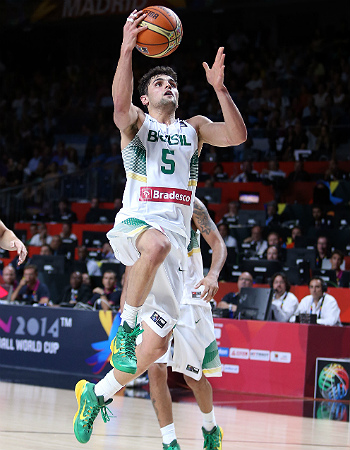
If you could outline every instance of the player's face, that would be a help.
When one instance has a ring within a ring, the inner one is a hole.
[[[164,75],[157,75],[152,78],[148,87],[148,91],[147,95],[141,97],[143,104],[146,104],[146,106],[151,105],[155,107],[172,105],[176,109],[178,106],[178,102],[179,94],[176,82],[170,76]],[[145,101],[149,103],[144,103],[143,97],[144,97]]]

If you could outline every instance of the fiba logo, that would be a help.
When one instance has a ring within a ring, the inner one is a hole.
[[[332,363],[325,366],[322,370],[319,376],[318,381],[318,385],[321,394],[323,398],[331,400],[339,400],[345,398],[348,392],[349,386],[349,376],[343,365]]]

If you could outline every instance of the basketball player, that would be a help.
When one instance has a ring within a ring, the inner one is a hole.
[[[198,156],[204,143],[220,146],[238,145],[246,140],[246,129],[243,119],[224,85],[224,57],[223,48],[219,48],[213,66],[203,63],[208,83],[214,88],[223,113],[224,122],[214,123],[204,116],[196,116],[186,121],[176,120],[175,115],[179,97],[176,73],[169,67],[156,67],[143,76],[139,84],[142,104],[148,109],[147,115],[132,103],[133,87],[132,54],[139,33],[148,27],[137,27],[146,16],[143,12],[135,10],[128,18],[124,27],[120,56],[112,87],[114,106],[114,120],[121,133],[122,154],[127,180],[123,198],[123,208],[117,213],[114,228],[107,234],[117,259],[127,266],[132,266],[127,283],[121,325],[111,347],[112,352],[111,363],[114,368],[95,386],[85,380],[79,381],[76,386],[78,409],[74,419],[74,432],[79,442],[86,443],[90,438],[94,420],[101,409],[103,418],[107,420],[105,407],[110,396],[119,391],[123,386],[142,373],[167,350],[169,336],[179,316],[179,308],[184,284],[183,272],[186,268],[186,262],[195,187],[198,173]],[[136,324],[137,316],[148,294],[151,299],[144,308],[142,328]],[[135,346],[136,338],[142,332],[144,336],[135,356]]]
[[[22,264],[25,260],[27,255],[27,250],[25,246],[21,240],[17,238],[17,236],[11,230],[7,228],[5,224],[0,220],[0,247],[6,250],[11,251],[16,251],[18,256],[18,265]]]
[[[218,290],[218,278],[227,256],[226,246],[218,230],[204,205],[196,198],[194,202],[190,243],[188,247],[188,268],[185,273],[185,284],[178,321],[173,331],[174,345],[174,354],[170,357],[170,350],[161,358],[148,368],[151,398],[161,430],[163,441],[163,450],[179,450],[180,446],[177,442],[173,420],[171,396],[167,383],[167,363],[172,366],[173,371],[184,373],[184,378],[189,387],[193,390],[196,400],[202,413],[203,423],[202,431],[204,439],[204,449],[219,450],[221,446],[223,433],[221,428],[216,424],[213,406],[212,389],[210,384],[206,377],[215,376],[221,376],[221,366],[215,336],[210,301]],[[205,278],[203,274],[203,264],[199,244],[199,231],[212,249],[212,260],[210,270]],[[204,297],[202,285],[208,287],[208,292]]]

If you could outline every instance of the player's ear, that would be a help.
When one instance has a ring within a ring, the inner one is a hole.
[[[148,97],[147,95],[142,95],[140,98],[141,101],[144,106],[148,106],[149,102]]]

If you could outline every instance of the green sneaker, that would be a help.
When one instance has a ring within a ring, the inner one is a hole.
[[[204,444],[203,448],[207,450],[222,450],[222,446],[223,432],[222,428],[218,426],[216,426],[210,432],[206,431],[202,426],[202,431],[204,439]]]
[[[75,387],[75,393],[78,404],[78,409],[74,417],[73,422],[74,431],[76,439],[81,443],[87,443],[91,436],[93,428],[93,423],[99,412],[101,410],[102,419],[105,423],[110,420],[108,415],[106,406],[112,402],[112,399],[108,399],[105,403],[103,396],[96,396],[94,389],[95,385],[84,380],[80,380]]]
[[[137,369],[137,361],[135,352],[136,346],[136,337],[144,331],[140,328],[140,324],[135,325],[134,329],[131,328],[125,320],[124,324],[119,326],[116,336],[111,343],[111,349],[112,355],[110,363],[114,368],[127,373],[135,374]]]
[[[176,439],[169,444],[164,444],[163,442],[163,450],[181,450],[181,449]]]

